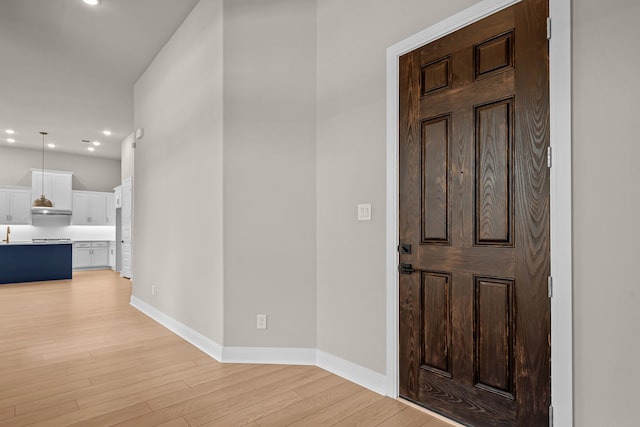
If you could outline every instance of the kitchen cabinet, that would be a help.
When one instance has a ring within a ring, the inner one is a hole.
[[[73,268],[87,268],[92,266],[92,261],[91,242],[83,242],[79,243],[73,243]]]
[[[77,191],[73,191],[73,208],[71,221],[72,225],[115,225],[115,209],[113,201],[113,194],[100,192]]]
[[[31,224],[31,190],[27,188],[7,188],[0,188],[0,224]]]
[[[34,200],[38,198],[43,194],[53,203],[53,210],[66,211],[71,211],[72,207],[72,172],[52,171],[44,170],[44,193],[43,188],[42,170],[32,170],[32,184],[31,199]]]
[[[44,243],[32,243],[13,243],[0,245],[0,284],[58,280],[72,279],[72,245],[68,242]]]
[[[109,267],[109,247],[108,242],[93,242],[92,247],[92,267]]]
[[[73,245],[73,269],[92,268],[105,268],[110,267],[109,242],[105,241],[95,241],[91,242],[75,242]]]
[[[107,221],[106,225],[111,225],[115,226],[116,224],[116,214],[115,201],[115,197],[113,193],[108,193],[106,194],[107,200],[107,206],[106,204],[107,211],[106,216],[107,214]]]

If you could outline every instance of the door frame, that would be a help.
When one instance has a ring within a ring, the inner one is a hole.
[[[552,165],[550,173],[550,195],[551,273],[553,280],[553,296],[551,300],[551,389],[554,424],[558,426],[573,426],[573,349],[572,316],[572,169],[571,152],[572,141],[571,70],[571,0],[549,0],[549,13],[552,24],[552,36],[549,43],[550,123],[550,143],[552,150]],[[517,0],[483,0],[470,7],[418,33],[403,40],[387,49],[387,104],[386,169],[387,173],[386,212],[386,323],[387,395],[396,399],[399,393],[398,362],[398,262],[398,151],[399,147],[398,128],[399,113],[398,102],[399,83],[398,78],[398,62],[400,56],[521,1]]]

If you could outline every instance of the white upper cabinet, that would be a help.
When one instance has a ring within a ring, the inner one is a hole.
[[[27,188],[0,188],[0,224],[31,224],[31,191]]]
[[[113,207],[113,196],[111,193],[79,191],[73,191],[73,206],[71,222],[74,225],[111,225],[115,224],[115,209]]]
[[[116,216],[115,197],[113,193],[107,193],[107,216],[106,220],[107,225],[116,225],[116,221],[115,218]]]
[[[72,207],[72,172],[66,172],[52,171],[44,170],[44,193],[43,190],[42,170],[32,170],[32,184],[31,199],[35,200],[44,194],[46,198],[52,201],[54,210],[60,210],[71,211]]]

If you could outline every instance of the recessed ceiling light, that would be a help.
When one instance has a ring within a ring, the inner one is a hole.
[[[92,144],[95,146],[99,146],[102,144],[98,141],[94,141]]]
[[[91,152],[95,151],[95,148],[93,147],[88,147],[88,151],[92,151]]]
[[[6,129],[6,133],[9,134],[14,134],[15,132],[14,130],[10,129]]]
[[[11,143],[15,143],[15,139],[11,138],[9,138],[8,137],[7,142]]]
[[[100,4],[100,0],[82,0],[87,4],[93,6]]]
[[[50,148],[55,148],[56,146],[55,144],[51,143],[49,143],[48,146]]]
[[[111,131],[107,130],[104,130],[102,133],[107,136],[110,136],[112,134]]]

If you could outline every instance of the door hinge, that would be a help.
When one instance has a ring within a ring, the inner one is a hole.
[[[550,405],[549,408],[549,427],[553,427],[553,406]]]
[[[553,281],[552,276],[548,276],[548,297],[551,298],[553,297]]]
[[[548,146],[547,149],[547,165],[550,169],[552,166],[552,150],[551,146]]]
[[[546,20],[547,28],[547,40],[550,40],[551,38],[551,18],[549,17],[547,17],[547,22]]]

